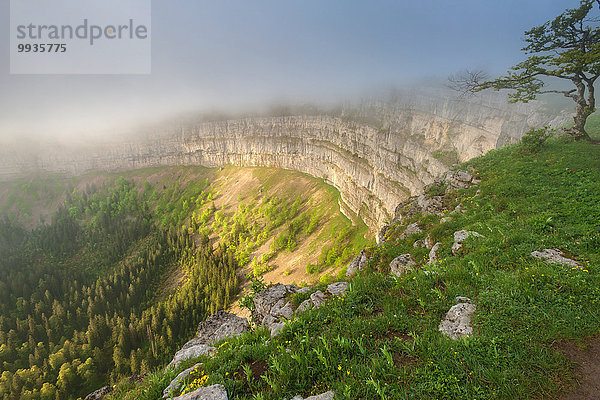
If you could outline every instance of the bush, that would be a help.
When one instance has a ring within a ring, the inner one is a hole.
[[[544,127],[539,129],[531,128],[521,139],[521,143],[524,153],[535,153],[539,151],[546,140],[552,135],[553,131],[548,127]]]

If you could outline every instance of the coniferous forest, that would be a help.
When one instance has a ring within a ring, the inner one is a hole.
[[[157,205],[157,194],[148,183],[141,188],[120,177],[99,187],[88,185],[85,190],[71,192],[49,221],[31,230],[24,227],[14,218],[2,217],[0,223],[0,399],[76,399],[107,383],[126,377],[147,372],[169,361],[182,342],[193,336],[198,323],[212,313],[227,306],[238,290],[237,264],[234,252],[224,245],[214,246],[205,234],[190,235],[189,230],[182,229],[178,218],[167,224],[169,212]],[[202,201],[205,192],[197,190],[195,201]],[[168,205],[168,199],[162,198],[163,206]]]

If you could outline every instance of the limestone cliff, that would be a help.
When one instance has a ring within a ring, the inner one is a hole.
[[[298,170],[324,179],[340,190],[343,199],[374,231],[393,215],[395,207],[446,171],[452,162],[462,162],[505,144],[516,141],[529,127],[549,122],[549,118],[539,111],[539,105],[507,105],[504,98],[493,96],[459,100],[443,93],[404,92],[384,101],[378,99],[345,106],[333,111],[282,116],[249,117],[181,124],[176,127],[157,128],[143,138],[125,142],[83,147],[39,146],[26,151],[0,150],[0,179],[10,178],[32,169],[78,174],[93,170],[123,170],[153,166],[197,164],[207,166],[231,164],[243,166],[267,166]]]

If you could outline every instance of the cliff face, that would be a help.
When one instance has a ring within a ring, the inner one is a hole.
[[[4,148],[0,164],[0,177],[6,179],[31,169],[78,174],[93,170],[120,170],[169,165],[191,165],[218,166],[228,164],[244,166],[267,166],[298,170],[326,180],[340,190],[343,199],[374,231],[393,215],[395,207],[446,171],[451,162],[462,162],[517,139],[531,126],[549,121],[531,106],[508,106],[504,102],[491,99],[474,101],[454,100],[450,98],[406,94],[391,101],[374,101],[345,107],[338,111],[317,115],[299,115],[232,119],[224,121],[191,123],[181,127],[160,129],[144,138],[133,141],[86,148],[41,147],[22,152]]]

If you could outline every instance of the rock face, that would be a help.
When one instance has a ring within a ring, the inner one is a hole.
[[[339,296],[344,295],[348,287],[348,283],[346,282],[337,282],[331,284],[327,286],[327,291],[330,295],[335,296]]]
[[[463,297],[458,297],[457,300],[459,303],[450,308],[450,309],[445,316],[444,320],[439,324],[439,331],[454,340],[461,338],[465,338],[473,334],[473,328],[471,324],[471,319],[476,310],[476,306],[471,303],[470,299]]]
[[[103,399],[106,395],[113,391],[111,386],[105,386],[89,394],[85,397],[85,400],[99,400]]]
[[[230,164],[241,166],[266,166],[297,170],[325,180],[339,189],[343,201],[375,231],[392,215],[397,205],[447,171],[450,163],[439,161],[438,152],[449,152],[455,155],[453,162],[463,162],[505,144],[516,141],[530,126],[547,124],[549,120],[533,104],[507,105],[505,97],[493,93],[473,99],[457,99],[454,93],[434,90],[396,92],[393,98],[384,100],[368,100],[358,104],[348,104],[337,111],[328,113],[304,112],[289,116],[240,118],[208,122],[181,122],[156,127],[129,141],[66,147],[54,144],[25,143],[13,148],[5,146],[0,149],[0,179],[4,180],[21,175],[22,171],[33,170],[78,174],[94,170],[123,170],[157,166],[186,165],[220,166]]]
[[[217,384],[207,387],[202,387],[194,391],[184,395],[175,398],[172,400],[227,400],[228,396],[224,386]]]
[[[391,261],[390,266],[390,273],[396,276],[400,276],[409,272],[412,271],[412,267],[416,265],[412,259],[410,254],[404,254],[397,257]]]
[[[534,257],[538,259],[542,259],[549,263],[556,263],[570,266],[576,268],[581,267],[581,265],[573,259],[567,258],[565,254],[561,251],[557,249],[545,249],[542,251],[535,251],[530,254]]]
[[[236,336],[241,334],[247,332],[249,328],[249,324],[246,318],[242,318],[230,313],[223,311],[219,311],[207,319],[199,324],[197,338],[199,342],[209,344],[227,337]]]

